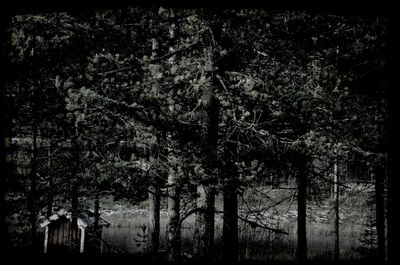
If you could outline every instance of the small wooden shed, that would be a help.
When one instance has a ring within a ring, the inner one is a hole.
[[[100,216],[98,224],[98,231],[94,231],[95,216],[93,212],[88,210],[80,211],[77,217],[77,227],[74,228],[72,224],[72,214],[64,210],[61,210],[45,219],[41,222],[40,226],[45,229],[44,234],[44,253],[54,253],[75,251],[79,249],[80,254],[81,253],[85,252],[85,249],[95,249],[96,243],[101,241],[99,250],[102,251],[103,247],[102,234],[102,228],[111,226],[109,222]]]

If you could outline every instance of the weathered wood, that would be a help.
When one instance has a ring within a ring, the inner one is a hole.
[[[70,226],[70,224],[71,223],[67,222],[63,224],[63,244],[66,245],[68,244],[68,238]]]
[[[99,216],[98,233],[98,238],[94,238],[94,240],[89,242],[84,241],[88,239],[86,233],[90,232],[91,234],[95,232],[93,224],[85,218],[93,218],[93,213],[86,211],[81,217],[77,217],[77,227],[72,226],[73,217],[65,211],[54,214],[40,224],[47,229],[47,237],[45,234],[45,240],[44,244],[47,246],[46,251],[47,253],[62,252],[80,252],[82,248],[88,251],[93,250],[97,253],[101,252],[102,247],[101,243],[102,235],[102,227],[104,226],[109,227],[109,222],[100,217]],[[85,230],[83,235],[82,229]],[[83,247],[82,247],[82,240],[83,241]]]
[[[80,228],[80,253],[83,253],[85,248],[85,230],[84,228]]]
[[[44,248],[44,253],[47,253],[48,245],[49,232],[49,228],[47,225],[45,228],[45,233]]]

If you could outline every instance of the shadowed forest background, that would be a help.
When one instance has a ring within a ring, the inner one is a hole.
[[[318,260],[340,261],[357,260],[390,260],[393,250],[393,241],[390,130],[387,53],[388,20],[386,16],[337,14],[327,12],[256,9],[202,9],[126,6],[126,7],[12,15],[2,21],[3,63],[7,70],[2,87],[2,161],[5,173],[1,180],[2,247],[10,253],[45,254],[138,255],[160,260],[179,261],[295,261]],[[47,238],[48,224],[62,219],[63,213],[68,213],[71,229],[61,243]],[[85,238],[74,233],[82,228],[83,213],[92,227],[85,230]],[[86,247],[79,246],[85,240]]]

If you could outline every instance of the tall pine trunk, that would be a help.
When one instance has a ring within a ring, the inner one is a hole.
[[[169,168],[167,184],[168,194],[167,204],[168,206],[168,229],[167,233],[168,237],[169,260],[174,261],[179,261],[181,253],[180,230],[180,190],[178,174],[182,172],[178,172],[179,167],[176,162],[177,160],[176,150],[177,146],[175,142],[175,136],[172,132],[167,133],[168,151],[168,158]],[[172,9],[169,9],[169,16],[170,23],[169,28],[169,35],[170,43],[169,50],[172,54],[175,50],[176,28],[175,19],[175,15]],[[171,67],[173,67],[175,63],[175,55],[173,55],[167,60]],[[174,115],[172,112],[170,116]]]
[[[334,187],[334,210],[335,214],[334,235],[334,259],[336,262],[339,261],[339,255],[340,251],[339,244],[339,196],[339,185],[338,166],[337,161],[335,161],[333,167]]]
[[[32,138],[31,161],[31,168],[29,176],[30,176],[30,185],[29,204],[30,218],[32,251],[35,251],[36,244],[37,224],[37,195],[37,127],[34,120],[34,124],[32,126]]]
[[[173,261],[179,260],[180,256],[180,228],[179,224],[180,218],[180,202],[179,197],[180,197],[178,184],[176,180],[176,174],[172,169],[169,173],[168,178],[168,218],[169,216],[168,225],[168,230],[169,252],[169,259]]]
[[[204,165],[206,174],[200,182],[197,188],[198,197],[197,202],[197,206],[198,210],[196,222],[196,232],[197,236],[195,244],[196,244],[195,253],[198,259],[203,260],[212,259],[214,246],[215,204],[215,187],[218,178],[217,173],[217,162],[218,134],[219,112],[219,103],[214,94],[218,86],[220,86],[217,76],[222,73],[222,69],[219,67],[221,63],[221,59],[219,55],[219,46],[221,43],[221,38],[222,24],[220,20],[215,21],[211,18],[210,25],[210,30],[211,38],[215,41],[210,46],[209,55],[211,68],[209,72],[211,76],[212,83],[205,90],[202,97],[203,109],[202,149]]]
[[[99,221],[100,215],[99,211],[100,209],[99,194],[100,193],[96,192],[94,202],[94,230],[97,236],[97,232],[99,229]]]
[[[94,246],[96,254],[101,252],[101,245],[102,241],[101,236],[102,232],[101,228],[99,224],[100,220],[100,195],[98,190],[95,195],[94,206],[94,225],[93,223],[95,242]]]
[[[54,197],[53,187],[54,189],[53,178],[54,178],[51,171],[52,167],[52,157],[53,147],[53,143],[54,142],[50,141],[48,151],[48,163],[47,167],[48,177],[48,183],[47,200],[47,204],[46,215],[47,217],[51,216],[53,207],[53,202],[54,200],[53,195]]]
[[[70,238],[71,246],[72,250],[76,251],[79,250],[78,232],[78,220],[79,200],[78,185],[74,185],[73,187],[72,185],[71,208],[71,221]]]
[[[398,104],[396,98],[393,94],[395,89],[393,86],[388,97],[389,109],[388,119],[389,129],[388,128],[389,143],[387,157],[388,168],[387,173],[387,203],[386,207],[387,229],[387,260],[388,264],[397,264],[400,260],[400,252],[397,250],[399,234],[399,226],[397,225],[400,221],[396,212],[400,212],[400,204],[396,203],[396,197],[395,193],[398,191],[400,186],[399,181],[400,172],[399,168],[400,158],[400,154],[398,150],[400,149],[400,141],[399,137],[400,133],[399,126],[397,126],[398,115],[395,108]]]
[[[160,228],[160,191],[159,182],[157,176],[151,175],[150,178],[148,191],[149,209],[149,221],[148,225],[149,243],[149,251],[156,254],[159,250]],[[152,60],[156,60],[158,53],[159,44],[156,38],[152,38]],[[150,152],[150,161],[155,160],[152,156],[152,152]]]
[[[307,207],[306,209],[307,197],[307,180],[305,160],[301,156],[298,161],[299,165],[298,169],[297,188],[297,208],[298,212],[297,225],[297,247],[296,256],[298,261],[303,262],[307,260],[307,246],[306,223],[306,213]]]
[[[69,240],[71,249],[75,251],[79,250],[78,233],[79,233],[78,228],[79,201],[79,189],[78,176],[80,173],[80,165],[79,160],[80,156],[80,152],[78,144],[75,137],[73,138],[71,143],[72,147],[72,171],[75,176],[71,176],[70,186],[71,190],[70,189],[71,203],[71,226]],[[75,136],[76,138],[78,133],[77,128],[77,123],[75,129]]]
[[[176,170],[176,164],[175,162],[176,158],[171,147],[170,146],[169,154],[169,158],[170,168],[169,168],[167,185],[168,193],[168,197],[167,201],[168,207],[168,232],[167,230],[168,238],[169,258],[171,261],[175,261],[179,260],[180,256],[180,196],[180,192],[178,180],[178,176]],[[169,143],[172,144],[172,137],[169,133]]]
[[[149,199],[149,232],[148,230],[149,236],[149,248],[152,253],[157,253],[159,249],[160,227],[160,191],[159,186],[156,180],[152,176],[151,183],[149,187],[148,197]]]
[[[229,175],[225,176],[223,191],[223,249],[222,253],[224,261],[229,262],[238,262],[238,211],[237,188],[237,173],[236,166],[232,163],[229,169],[227,169]]]
[[[6,219],[7,213],[6,200],[5,196],[6,192],[6,185],[7,179],[11,179],[10,176],[11,174],[9,156],[10,151],[9,149],[11,141],[9,134],[11,130],[11,125],[8,121],[6,114],[5,85],[5,81],[8,76],[9,62],[5,56],[4,45],[3,45],[8,37],[7,29],[10,23],[11,17],[3,11],[0,15],[0,54],[0,64],[2,70],[0,74],[1,75],[0,84],[0,166],[1,170],[0,177],[0,244],[1,254],[8,255],[11,248],[9,234]]]
[[[198,259],[211,259],[213,254],[212,252],[214,243],[215,195],[215,185],[217,182],[217,170],[216,166],[218,137],[218,118],[219,110],[218,103],[213,94],[213,90],[211,87],[203,98],[204,113],[203,136],[203,151],[202,149],[205,166],[205,175],[197,187],[197,196],[198,194],[197,205],[198,209],[196,223],[196,241],[195,254]]]
[[[386,148],[388,152],[387,155],[388,170],[387,175],[387,204],[386,208],[387,216],[387,260],[389,264],[398,264],[400,261],[400,252],[398,249],[400,235],[399,226],[400,221],[398,212],[400,212],[400,204],[396,202],[396,194],[400,189],[400,166],[399,168],[400,160],[400,137],[399,139],[400,131],[398,124],[399,118],[398,89],[396,84],[398,81],[398,73],[397,69],[398,61],[394,55],[393,57],[393,51],[398,49],[398,42],[396,37],[398,34],[396,28],[397,23],[393,23],[397,20],[395,11],[387,17],[392,23],[389,23],[388,32],[385,36],[386,43],[385,56],[388,73],[388,85],[385,90],[385,97],[388,103],[387,120],[387,126],[388,140]]]
[[[197,185],[197,192],[198,196],[197,203],[198,212],[196,218],[196,232],[195,253],[197,258],[200,259],[207,260],[212,258],[212,254],[214,239],[214,214],[215,194],[215,190],[213,186],[205,184],[207,185]]]
[[[10,172],[9,162],[7,158],[8,156],[7,151],[9,151],[10,143],[11,142],[10,138],[3,135],[1,135],[0,155],[1,163],[1,168],[2,168],[0,176],[0,224],[0,247],[3,252],[8,255],[11,248],[10,243],[10,239],[8,229],[8,225],[6,221],[7,211],[6,201],[5,197],[6,191],[6,179],[10,179],[8,175]],[[4,129],[0,129],[2,134],[4,133]],[[1,112],[0,115],[4,116]],[[5,124],[2,121],[1,124]],[[0,104],[1,106],[1,101]]]

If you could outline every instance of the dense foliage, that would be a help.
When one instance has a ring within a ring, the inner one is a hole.
[[[147,199],[150,176],[156,176],[165,191],[168,173],[174,164],[182,192],[182,200],[196,197],[196,186],[208,180],[218,192],[223,191],[223,180],[230,174],[238,174],[238,195],[261,183],[279,186],[301,173],[309,178],[310,199],[318,200],[327,196],[331,182],[329,172],[335,160],[347,165],[354,181],[365,179],[366,168],[382,166],[387,151],[385,38],[387,21],[382,17],[345,16],[296,11],[284,12],[248,9],[242,10],[176,9],[173,16],[168,8],[128,8],[75,13],[58,13],[14,16],[9,29],[10,40],[7,44],[13,72],[6,85],[15,149],[14,164],[21,170],[15,170],[16,177],[8,180],[9,220],[15,247],[22,247],[29,227],[26,223],[33,180],[35,180],[35,214],[44,216],[50,200],[54,207],[68,207],[74,189],[79,189],[80,197],[91,198],[96,194],[109,193],[116,199],[126,198],[134,205]],[[218,107],[217,128],[213,145],[206,141],[208,106],[213,99]],[[196,204],[189,199],[183,209],[189,213]],[[300,163],[305,163],[307,171],[299,171]],[[171,147],[173,151],[172,162],[168,158]],[[209,160],[214,149],[215,159]]]

